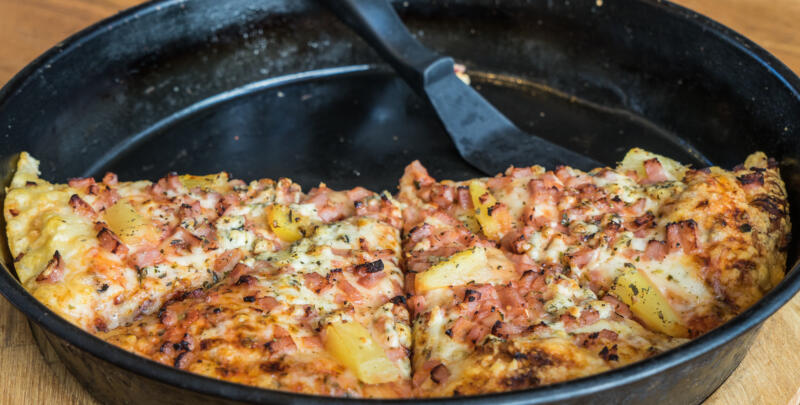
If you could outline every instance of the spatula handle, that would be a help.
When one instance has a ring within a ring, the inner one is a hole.
[[[425,85],[433,82],[444,75],[453,73],[453,62],[451,58],[440,55],[424,46],[412,36],[391,5],[387,0],[318,0],[332,11],[351,28],[357,32],[392,65],[395,69],[415,91],[422,93]]]

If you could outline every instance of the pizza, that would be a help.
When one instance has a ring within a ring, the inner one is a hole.
[[[540,167],[512,168],[499,176],[458,182],[434,180],[417,161],[408,166],[401,180],[398,200],[404,203],[404,255],[413,333],[413,384],[419,396],[468,395],[536,387],[601,372],[652,356],[711,330],[749,307],[780,281],[784,274],[790,227],[785,189],[775,164],[762,153],[755,153],[732,172],[716,168],[693,170],[670,159],[633,148],[616,169],[599,168],[586,173],[565,166],[549,172]]]
[[[202,176],[170,174],[157,181],[121,182],[110,172],[99,181],[89,178],[72,179],[66,184],[52,184],[39,177],[38,161],[23,151],[3,206],[9,246],[20,282],[32,295],[61,316],[102,339],[157,362],[199,374],[263,388],[342,397],[396,398],[457,396],[526,389],[599,373],[653,356],[710,331],[750,307],[783,278],[790,231],[786,191],[775,162],[757,151],[730,172],[716,167],[697,170],[641,149],[632,149],[617,166],[584,172],[571,168],[513,167],[494,177],[455,181],[433,179],[419,161],[409,164],[394,195],[360,188],[336,192],[323,184],[306,192],[288,179],[243,182],[224,173]]]

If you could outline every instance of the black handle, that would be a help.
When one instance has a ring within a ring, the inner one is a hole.
[[[412,36],[391,5],[387,0],[318,0],[324,4],[371,45],[417,92],[423,93],[425,86],[437,80],[447,74],[453,74],[453,60],[428,49]]]

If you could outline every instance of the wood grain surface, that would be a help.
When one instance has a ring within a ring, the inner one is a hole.
[[[707,400],[705,404],[800,404],[800,351],[797,347],[800,336],[800,295],[767,321],[747,357],[726,383]],[[138,3],[138,0],[0,0],[0,85],[4,83],[29,62],[62,39],[92,23]],[[96,403],[58,361],[52,353],[41,354],[33,341],[25,318],[4,299],[0,300],[0,404],[92,404]],[[745,35],[774,54],[796,72],[800,72],[800,0],[676,0],[681,4],[713,18]]]

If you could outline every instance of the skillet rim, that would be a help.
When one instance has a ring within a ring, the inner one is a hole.
[[[642,361],[595,375],[532,389],[454,398],[396,399],[350,399],[271,390],[229,382],[191,373],[155,362],[112,345],[84,331],[51,311],[26,291],[8,268],[2,266],[5,271],[0,271],[0,293],[31,321],[62,340],[86,353],[127,371],[157,382],[217,398],[249,402],[255,401],[296,400],[308,403],[337,402],[360,403],[475,403],[483,403],[488,400],[500,400],[504,403],[542,403],[586,396],[601,391],[615,388],[665,371],[720,347],[753,328],[758,327],[792,298],[800,289],[800,258],[787,271],[782,281],[754,305],[730,321],[704,335],[674,349]],[[57,44],[26,66],[0,89],[0,108],[23,88],[34,75],[59,58],[61,54],[81,46],[105,31],[151,13],[179,5],[186,0],[153,0],[125,10],[91,25]],[[737,32],[701,14],[665,0],[632,0],[655,8],[660,12],[668,13],[689,23],[698,25],[758,62],[800,101],[800,78],[773,55]]]

